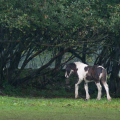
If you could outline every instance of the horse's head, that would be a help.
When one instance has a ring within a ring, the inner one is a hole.
[[[77,71],[75,63],[69,63],[71,64],[66,64],[66,68],[65,71],[66,69],[65,73],[65,77],[68,78],[70,77],[68,76],[72,75],[70,74],[74,72],[75,74]]]

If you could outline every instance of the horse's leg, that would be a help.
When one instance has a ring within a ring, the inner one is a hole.
[[[75,98],[78,98],[78,94],[79,84],[75,84]]]
[[[86,81],[84,84],[84,88],[86,92],[86,99],[90,99],[90,96],[88,90],[88,83]]]
[[[96,84],[96,85],[98,89],[98,93],[97,100],[100,100],[101,98],[101,93],[102,87],[100,83],[101,82],[97,83]]]
[[[106,91],[108,101],[111,101],[111,97],[110,97],[108,84],[105,82],[103,82],[104,87]]]
[[[78,98],[78,96],[79,84],[83,81],[79,79],[77,83],[75,85],[75,98]]]
[[[107,82],[107,73],[105,69],[103,69],[103,74],[101,80],[102,83],[106,91],[108,101],[111,101],[111,98],[109,92],[109,88]]]

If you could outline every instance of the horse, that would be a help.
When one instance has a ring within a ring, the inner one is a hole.
[[[76,83],[75,84],[75,98],[79,98],[78,97],[79,84],[83,81],[84,81],[84,87],[86,94],[86,100],[90,99],[90,96],[88,90],[88,83],[91,82],[95,82],[96,86],[97,86],[98,92],[97,99],[95,100],[100,100],[101,98],[102,92],[101,94],[102,87],[100,83],[100,81],[103,85],[106,91],[108,101],[111,101],[111,98],[109,92],[109,88],[107,82],[107,72],[105,68],[101,66],[97,65],[90,66],[90,65],[85,64],[81,62],[75,62],[67,64],[66,63],[65,73],[65,77],[68,78],[69,78],[69,77],[71,74],[72,73],[76,74],[78,78]]]

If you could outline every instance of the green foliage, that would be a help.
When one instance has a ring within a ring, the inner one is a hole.
[[[41,1],[37,0],[33,1],[25,1],[23,0],[18,2],[18,0],[12,0],[11,2],[1,1],[0,8],[2,12],[0,17],[0,21],[1,25],[9,29],[10,34],[15,33],[16,29],[20,38],[23,36],[28,36],[23,40],[33,40],[37,41],[35,36],[39,36],[40,39],[44,39],[42,41],[43,44],[57,45],[64,46],[68,45],[72,46],[76,45],[77,46],[79,42],[77,38],[82,39],[90,38],[93,33],[94,35],[96,30],[97,30],[99,34],[104,28],[105,32],[109,27],[110,31],[112,29],[117,32],[119,28],[115,29],[117,28],[114,26],[119,26],[119,8],[120,10],[119,4],[116,4],[112,5],[112,2],[104,1],[96,1],[92,0],[89,2],[88,0],[82,1],[69,1],[65,0],[51,1]],[[61,40],[54,41],[52,40],[56,38],[56,37],[60,39]],[[12,36],[15,40],[19,38],[14,38],[15,35]],[[51,37],[47,41],[48,36]],[[80,34],[78,32],[79,30]]]
[[[14,88],[16,87],[6,84],[4,84],[3,87],[5,88],[3,92],[5,95],[16,96],[16,95],[20,96],[24,96],[25,95],[21,92],[21,88],[20,87],[18,88]]]
[[[119,52],[115,49],[119,49],[120,37],[119,35],[120,27],[119,21],[120,17],[120,3],[118,0],[112,1],[106,0],[102,1],[98,0],[56,0],[58,1],[52,0],[20,0],[22,1],[14,0],[9,1],[1,0],[0,3],[0,64],[0,84],[2,87],[4,79],[10,84],[15,86],[20,85],[21,81],[32,79],[37,76],[37,74],[41,73],[41,77],[45,73],[45,69],[53,63],[59,63],[54,67],[59,67],[62,62],[68,60],[69,58],[65,60],[63,56],[65,52],[71,52],[70,54],[72,57],[77,56],[81,61],[86,62],[91,62],[91,64],[98,64],[102,64],[106,67],[108,71],[111,70],[111,66],[116,66],[113,63],[112,59],[115,59],[115,61],[119,61]],[[32,59],[38,55],[44,58],[44,53],[47,51],[52,53],[51,61],[47,60],[47,63],[42,64],[41,69],[34,71],[32,74],[30,73],[22,75],[22,72],[25,67]],[[20,62],[25,55],[24,61],[22,63],[20,71],[16,71]],[[91,59],[96,54],[95,60]],[[68,49],[65,48],[71,48],[72,52]],[[113,53],[117,53],[114,56]],[[16,82],[18,79],[20,82]],[[57,53],[61,53],[60,55]]]

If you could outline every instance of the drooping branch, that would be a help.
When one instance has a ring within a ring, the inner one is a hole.
[[[21,68],[14,78],[13,82],[15,80],[17,76],[19,76],[22,71],[25,67],[27,63],[39,54],[44,51],[47,47],[45,47],[41,50],[40,50],[34,54],[28,59],[26,58],[28,58],[30,54],[29,53],[31,51],[28,51],[28,54],[26,57],[25,62],[24,60],[23,64]]]
[[[19,84],[17,83],[22,84],[28,80],[32,79],[30,78],[35,78],[41,71],[49,66],[55,59],[61,55],[62,55],[66,52],[67,52],[72,48],[70,47],[69,47],[63,51],[59,53],[50,60],[49,62],[42,66],[30,75],[27,76],[21,79],[14,79],[12,83],[12,84],[16,85]]]
[[[39,54],[44,51],[47,47],[46,46],[41,50],[40,50],[31,56],[30,58],[25,60],[23,64],[24,64],[24,66],[31,60]]]
[[[83,59],[79,54],[78,55],[74,49],[69,49],[69,52],[73,54],[73,55],[81,60],[82,60],[83,63]]]
[[[46,64],[39,68],[36,72],[36,73],[40,73],[38,72],[46,68],[58,57],[66,52],[67,52],[72,48],[70,47],[69,47],[63,51],[59,53],[55,56]]]

